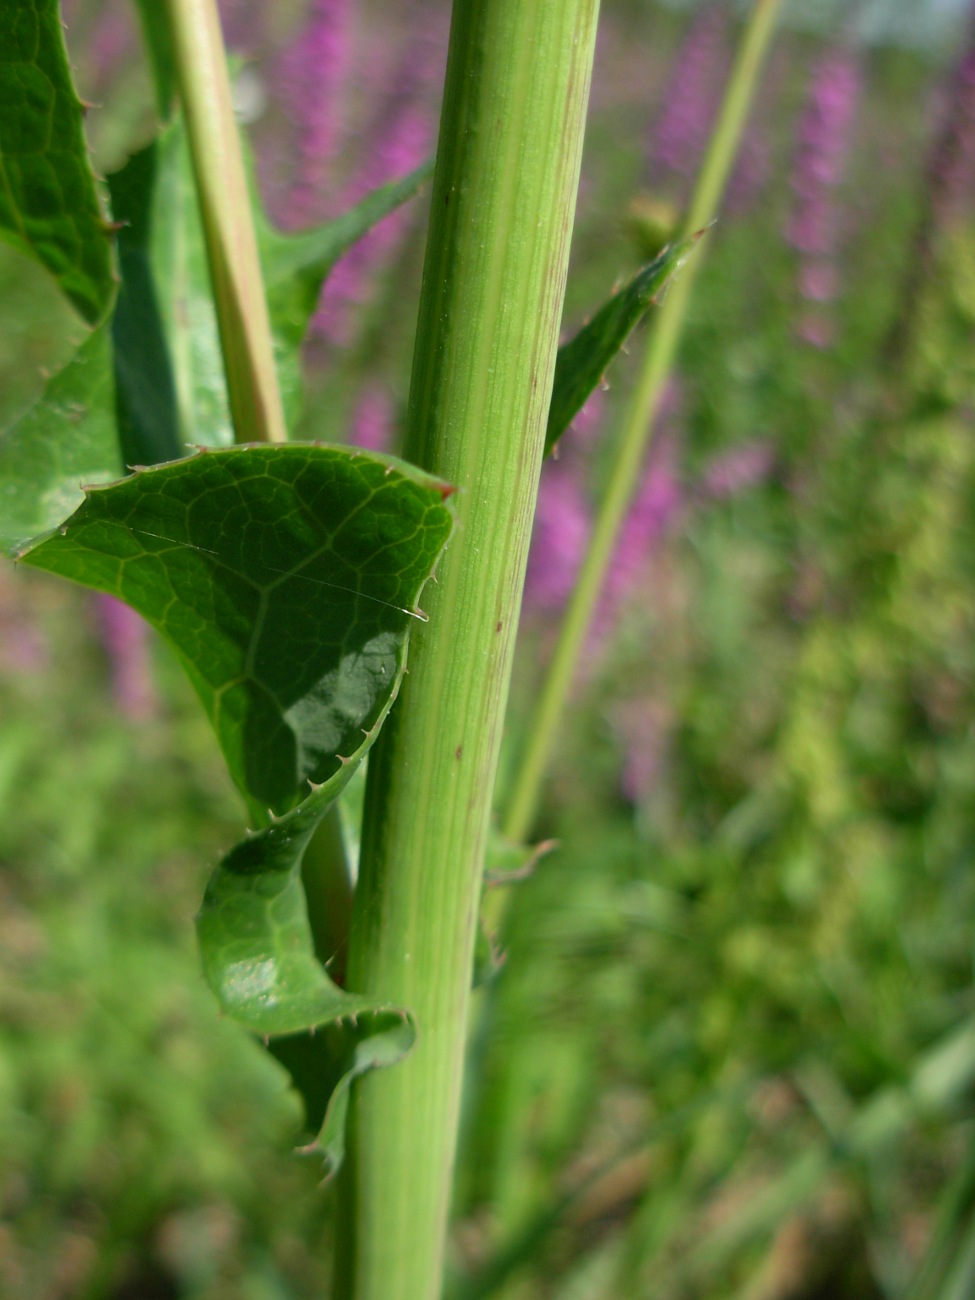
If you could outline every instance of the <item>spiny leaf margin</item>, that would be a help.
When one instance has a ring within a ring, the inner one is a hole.
[[[265,1040],[271,1053],[286,1067],[304,1103],[307,1129],[317,1135],[303,1151],[323,1157],[327,1179],[337,1171],[343,1159],[349,1090],[354,1079],[370,1069],[397,1063],[413,1046],[417,1029],[410,1011],[342,990],[330,979],[316,956],[300,874],[302,859],[317,826],[356,773],[396,697],[401,679],[399,674],[381,715],[358,750],[329,781],[316,788],[296,809],[255,834],[246,837],[225,855],[210,877],[196,925],[204,976],[224,1012]]]
[[[643,268],[622,288],[611,296],[590,321],[570,340],[559,348],[546,432],[545,455],[549,455],[602,379],[607,368],[617,355],[647,309],[652,305],[670,277],[683,265],[700,236],[693,235],[663,249],[655,259]]]
[[[301,803],[311,782],[323,784],[357,751],[401,672],[416,599],[448,538],[454,520],[446,484],[394,458],[319,444],[223,448],[146,470],[107,487],[90,488],[76,513],[56,531],[27,545],[18,554],[25,562],[117,596],[141,612],[175,648],[213,723],[230,770],[259,826]]]
[[[73,88],[57,0],[8,0],[0,6],[0,234],[50,271],[65,295],[89,324],[95,324],[105,316],[115,291],[109,226],[102,213],[83,130],[84,109]]]
[[[326,510],[333,540],[356,514],[367,516],[373,494],[391,488],[405,507],[421,498],[421,514],[406,509],[407,540],[417,543],[409,582],[396,588],[401,604],[373,595],[388,625],[394,614],[401,625],[399,639],[372,706],[362,711],[369,722],[348,754],[336,749],[331,755],[333,771],[295,806],[229,850],[212,874],[196,924],[204,973],[224,1012],[272,1044],[304,1099],[310,1126],[319,1130],[309,1149],[322,1155],[328,1176],[341,1164],[349,1089],[354,1078],[369,1069],[395,1062],[411,1048],[417,1030],[409,1011],[339,989],[317,959],[300,876],[302,857],[317,826],[351,779],[394,702],[403,675],[411,615],[452,529],[448,486],[394,458],[311,444],[244,447],[206,453],[141,473],[108,487],[89,489],[85,502],[62,528],[23,549],[22,559],[130,600],[173,643],[198,687],[200,666],[190,664],[187,638],[174,629],[172,608],[195,594],[169,565],[171,599],[161,607],[152,580],[125,580],[126,563],[142,559],[145,543],[152,539],[148,559],[162,565],[172,553],[243,577],[241,556],[258,543],[260,580],[273,572],[276,587],[295,575],[270,564],[271,543],[256,519],[237,516],[220,521],[230,539],[221,551],[203,519],[181,533],[171,512],[161,527],[149,506],[175,487],[175,500],[186,506],[186,481],[195,486],[194,503],[213,504],[212,472],[232,471],[229,482],[243,501],[259,470],[279,467],[272,483],[297,489],[309,464],[339,481],[342,469],[368,472],[373,489],[343,514]],[[315,481],[299,503],[308,508],[291,540],[316,554],[315,505],[326,505]],[[351,535],[352,548],[361,552],[363,536],[374,535],[380,556],[397,541],[379,519],[366,521],[366,532]],[[287,621],[283,614],[269,620],[273,642],[265,648],[268,659],[278,662]],[[266,526],[288,518],[279,491],[268,496]],[[120,519],[98,515],[121,500]],[[131,506],[136,522],[127,528],[122,522]],[[323,585],[348,594],[343,583]],[[227,565],[236,546],[236,569]],[[227,625],[229,611],[215,608]],[[312,602],[328,600],[316,591]]]

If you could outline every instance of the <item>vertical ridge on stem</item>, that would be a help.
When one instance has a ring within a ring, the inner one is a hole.
[[[556,355],[599,0],[466,0],[455,4],[404,455],[457,485],[458,529],[424,602],[431,619],[414,632],[405,689],[371,757],[361,863],[353,918],[348,985],[402,1000],[417,1016],[420,1038],[412,1056],[393,1070],[377,1072],[354,1090],[351,1152],[342,1185],[336,1300],[433,1300],[438,1295],[457,1126],[476,915],[501,732]]]

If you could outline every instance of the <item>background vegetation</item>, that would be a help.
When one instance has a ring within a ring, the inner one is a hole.
[[[478,994],[453,1248],[454,1298],[670,1298],[963,1297],[975,1294],[975,1000],[972,989],[975,836],[973,410],[975,402],[975,49],[958,26],[947,44],[866,43],[854,24],[779,32],[722,220],[711,234],[680,361],[564,730],[536,838],[559,841],[513,895],[502,970]],[[277,1066],[217,1012],[200,979],[191,928],[206,869],[235,836],[240,812],[205,720],[167,652],[106,602],[8,566],[0,587],[0,1296],[311,1298],[325,1293],[331,1205],[316,1165],[289,1154],[300,1114]],[[277,220],[295,227],[323,217],[425,157],[434,139],[448,13],[441,3],[237,3],[225,5],[228,37],[242,58],[237,89]],[[688,10],[622,3],[605,6],[567,308],[571,326],[672,229],[701,156],[737,30],[732,6]],[[407,384],[423,224],[422,201],[375,230],[332,274],[306,361],[314,395],[303,436],[393,446]],[[545,473],[508,741],[516,749],[582,548],[629,375],[625,357]],[[110,171],[146,136],[150,94],[127,4],[77,0],[63,6],[100,172]],[[40,270],[0,247],[0,418],[9,421],[71,350],[79,329]]]

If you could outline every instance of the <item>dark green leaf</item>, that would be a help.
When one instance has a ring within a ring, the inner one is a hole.
[[[175,384],[150,256],[154,220],[164,222],[163,213],[152,211],[159,147],[154,143],[133,155],[121,170],[108,178],[113,214],[119,224],[118,255],[122,281],[112,321],[119,443],[125,465],[148,465],[176,459],[184,452],[180,439]]]
[[[0,546],[11,548],[56,526],[81,501],[80,485],[116,480],[128,465],[150,465],[182,455],[187,445],[229,446],[233,441],[216,320],[210,296],[204,244],[183,130],[178,124],[164,131],[153,145],[135,155],[110,183],[117,216],[129,223],[119,234],[123,285],[113,326],[117,395],[107,329],[97,331],[76,356],[50,383],[37,405],[0,436]],[[335,259],[378,218],[415,191],[426,172],[421,171],[374,194],[334,224],[296,236],[278,235],[259,217],[262,247],[276,307],[277,349],[287,399],[293,411],[299,399],[299,350],[322,280]]]
[[[205,246],[183,126],[178,121],[160,135],[156,145],[157,159],[151,182],[153,186],[150,257],[161,314],[169,344],[178,401],[181,442],[192,445],[229,446],[233,439],[216,317],[211,298]],[[300,409],[302,389],[300,351],[325,280],[335,261],[375,224],[416,193],[432,169],[429,164],[403,179],[375,191],[349,212],[322,227],[292,235],[274,229],[264,214],[255,182],[252,186],[253,210],[267,293],[280,385],[289,423],[293,426]],[[138,463],[155,463],[149,452],[132,457]]]
[[[346,784],[379,728],[381,716],[350,761],[328,782],[314,790],[297,809],[241,843],[228,853],[212,875],[196,925],[205,975],[225,1012],[270,1042],[270,1050],[286,1066],[305,1103],[307,1128],[318,1135],[312,1147],[324,1156],[330,1174],[342,1160],[348,1089],[353,1079],[366,1070],[397,1061],[413,1044],[416,1028],[409,1013],[342,990],[331,981],[316,957],[300,875],[301,859],[316,827]],[[387,710],[396,692],[394,687],[385,704]]]
[[[115,390],[112,372],[109,327],[106,323],[93,332],[66,367],[50,379],[40,400],[0,436],[0,548],[11,550],[59,524],[83,499],[81,484],[117,478],[123,471],[115,427]]]
[[[83,504],[58,532],[25,548],[25,561],[118,596],[141,612],[176,649],[213,722],[233,777],[259,819],[269,809],[282,814],[304,799],[310,782],[325,783],[361,748],[363,733],[374,726],[401,671],[416,598],[447,538],[452,518],[443,483],[391,458],[354,454],[347,449],[295,444],[291,446],[238,448],[204,454],[144,472],[113,486],[89,490]]]
[[[230,768],[261,827],[226,854],[210,879],[197,923],[204,973],[226,1014],[269,1040],[304,1097],[310,1127],[320,1131],[313,1145],[333,1172],[342,1159],[349,1085],[363,1071],[398,1060],[412,1045],[416,1029],[407,1011],[341,990],[317,959],[301,879],[301,861],[315,829],[354,775],[398,693],[417,600],[449,536],[453,520],[446,485],[392,458],[314,445],[220,449],[139,473],[115,485],[90,490],[80,508],[58,531],[25,547],[24,561],[120,597],[142,613],[177,650],[213,722]]]
[[[327,1178],[336,1172],[344,1156],[346,1120],[350,1087],[354,1079],[370,1069],[394,1064],[411,1049],[417,1032],[411,1016],[394,1010],[378,1009],[373,1011],[361,1011],[308,1033],[270,1040],[269,1050],[288,1070],[305,1104],[307,1128],[317,1137],[305,1151],[319,1153],[325,1160]]]
[[[209,881],[197,923],[206,977],[225,1011],[262,1035],[290,1035],[371,1007],[371,1002],[344,992],[329,979],[315,953],[299,871],[301,860],[318,823],[335,801],[369,747],[395,697],[395,687],[385,695],[381,714],[354,754],[333,777],[313,790],[296,809],[238,843],[222,860]]]
[[[156,142],[157,159],[153,173],[150,260],[163,325],[168,343],[176,391],[181,443],[195,446],[228,447],[234,440],[216,315],[211,295],[205,244],[185,132],[179,120],[161,133]]]
[[[684,262],[699,238],[695,235],[666,248],[610,299],[576,335],[559,349],[546,434],[545,455],[549,454],[602,379],[605,372],[646,310],[653,303],[668,279]]]
[[[84,318],[92,324],[101,319],[109,307],[115,287],[108,228],[101,211],[83,132],[83,110],[72,85],[57,0],[6,0],[0,6],[0,234],[44,266]]]

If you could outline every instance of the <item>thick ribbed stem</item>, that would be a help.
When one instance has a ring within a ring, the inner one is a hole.
[[[415,629],[406,685],[370,759],[362,857],[353,920],[348,986],[412,1008],[420,1035],[410,1058],[391,1069],[373,1072],[355,1086],[350,1153],[343,1173],[336,1300],[433,1300],[438,1295],[460,1098],[474,935],[486,837],[558,337],[596,25],[598,0],[463,0],[455,5],[411,394],[405,456],[457,485],[458,526],[437,578],[423,597],[430,623]]]

